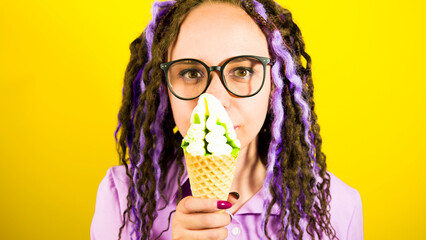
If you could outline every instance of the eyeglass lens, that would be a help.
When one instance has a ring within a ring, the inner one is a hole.
[[[226,87],[231,93],[242,96],[248,96],[258,91],[262,85],[264,74],[264,68],[261,61],[252,57],[240,57],[227,62],[222,71],[223,73],[223,77]],[[201,94],[206,89],[208,82],[208,71],[204,65],[197,61],[189,60],[183,60],[173,63],[168,70],[168,80],[174,93],[183,98],[193,98]]]

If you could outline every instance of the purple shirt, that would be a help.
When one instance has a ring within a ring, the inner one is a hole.
[[[122,224],[122,213],[126,210],[127,206],[128,181],[124,165],[111,167],[101,182],[98,188],[95,211],[92,221],[90,232],[91,240],[117,240],[119,229]],[[331,183],[330,188],[331,198],[331,223],[337,234],[337,237],[341,240],[359,240],[363,239],[363,218],[362,205],[360,195],[357,190],[352,188],[344,183],[329,171]],[[262,235],[261,232],[261,215],[263,203],[263,189],[261,189],[251,198],[233,215],[231,223],[226,227],[228,230],[228,240],[241,239],[260,239]],[[168,206],[158,212],[158,216],[154,222],[151,236],[154,240],[163,230],[167,229],[169,213],[176,209],[176,201],[178,189],[177,183],[178,169],[177,164],[174,163],[169,171],[167,185],[164,191],[166,199],[171,199]],[[279,213],[278,207],[274,205],[269,219],[268,230],[269,235],[273,236],[281,225],[275,216]],[[191,194],[189,186],[188,175],[186,169],[182,178],[182,184],[183,196]],[[127,224],[123,229],[121,239],[126,240],[130,239],[129,235],[131,230]],[[163,233],[159,239],[171,239],[171,223],[168,231]],[[163,207],[164,202],[161,198],[156,206]],[[305,231],[303,239],[310,239],[310,237]],[[305,229],[302,222],[302,229]],[[273,240],[278,237],[272,237]]]

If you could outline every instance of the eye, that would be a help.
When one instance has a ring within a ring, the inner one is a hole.
[[[249,72],[245,69],[238,69],[235,71],[235,75],[239,77],[245,77],[248,73]]]
[[[195,69],[186,69],[182,71],[179,74],[180,76],[185,78],[190,79],[202,78],[203,76],[201,72]]]
[[[236,77],[240,78],[244,78],[254,73],[253,69],[246,67],[239,67],[237,68],[232,71],[232,75],[234,75]]]

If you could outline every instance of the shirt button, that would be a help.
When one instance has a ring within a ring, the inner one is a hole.
[[[231,231],[231,233],[235,236],[239,235],[240,231],[241,230],[237,227],[234,227]]]

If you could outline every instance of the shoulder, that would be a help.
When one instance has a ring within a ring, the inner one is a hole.
[[[91,226],[91,240],[100,239],[116,239],[119,229],[122,224],[122,216],[127,207],[127,197],[129,182],[126,174],[126,170],[124,165],[120,166],[114,166],[108,169],[105,176],[103,178],[100,183],[97,191],[96,204]]]
[[[114,166],[109,168],[106,173],[99,186],[98,193],[104,194],[108,194],[112,195],[113,194],[117,195],[117,200],[121,200],[127,196],[129,184],[129,180],[127,174],[126,175],[126,170],[124,165],[120,165],[118,166]]]
[[[331,198],[330,207],[331,221],[333,226],[340,237],[339,239],[363,239],[363,222],[362,203],[360,193],[354,188],[348,185],[341,180],[332,173],[328,172],[330,176],[330,192]]]
[[[114,194],[116,198],[120,205],[121,213],[127,208],[127,197],[129,186],[129,179],[126,173],[126,169],[124,165],[117,165],[119,166],[114,166],[108,169],[106,175],[102,181],[99,188],[108,194]]]
[[[122,185],[127,186],[129,185],[129,179],[127,175],[125,166],[123,165],[119,165],[117,166],[113,166],[107,170],[107,172],[106,176],[110,178],[113,182],[120,186]]]
[[[337,198],[335,199],[339,201],[343,201],[348,205],[355,205],[359,203],[361,199],[360,196],[359,192],[354,188],[348,185],[340,179],[330,172],[327,173],[330,175],[330,192],[332,196],[332,198]]]

